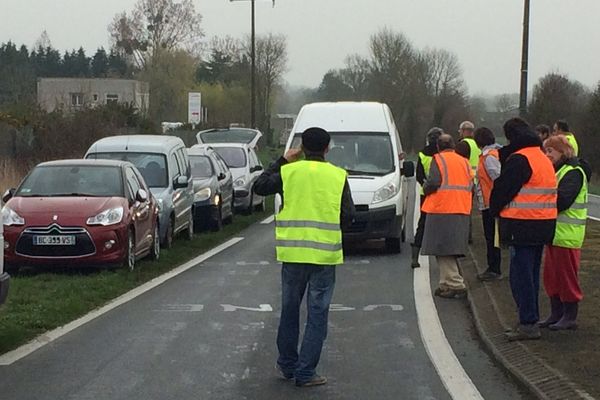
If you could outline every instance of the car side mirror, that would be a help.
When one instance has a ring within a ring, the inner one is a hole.
[[[251,170],[251,172],[262,171],[263,169],[263,167],[259,165],[254,166]]]
[[[148,201],[148,193],[143,189],[139,189],[136,194],[136,200],[141,203],[144,203]]]
[[[401,171],[402,175],[408,178],[413,177],[415,174],[415,167],[413,162],[411,161],[404,161],[403,164]]]
[[[173,186],[175,190],[176,189],[187,188],[188,184],[188,178],[185,176],[181,175],[175,179]]]
[[[220,173],[217,178],[219,179],[217,180],[222,180],[226,178],[226,175],[224,173]]]
[[[15,188],[11,188],[7,190],[3,193],[2,200],[5,204],[7,202],[13,197],[16,190]]]

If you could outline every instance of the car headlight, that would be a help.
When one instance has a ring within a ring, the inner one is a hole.
[[[123,216],[124,212],[123,207],[115,207],[117,208],[108,209],[95,216],[88,218],[87,223],[89,225],[98,225],[107,226],[116,224],[122,221]]]
[[[205,188],[200,190],[194,194],[194,201],[204,201],[210,198],[212,193],[210,188]]]
[[[372,203],[376,203],[384,201],[389,199],[398,193],[398,186],[394,182],[390,182],[385,185],[374,193]]]
[[[4,206],[1,211],[2,217],[2,222],[4,226],[14,226],[23,225],[26,223],[25,222],[24,218],[19,215],[13,210],[12,209],[7,207],[8,206]]]
[[[245,186],[246,182],[244,178],[242,177],[234,181],[233,185],[234,187],[238,187]]]

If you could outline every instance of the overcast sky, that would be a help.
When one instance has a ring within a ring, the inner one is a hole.
[[[385,27],[404,33],[416,48],[434,47],[446,49],[457,54],[464,71],[464,77],[471,94],[518,92],[519,86],[523,0],[277,0],[274,8],[270,0],[256,0],[257,33],[282,33],[288,37],[289,69],[286,78],[290,84],[317,87],[327,70],[342,67],[346,56],[356,53],[368,56],[368,43],[370,35]],[[542,75],[552,71],[564,73],[590,87],[595,86],[600,79],[600,0],[532,0],[530,38],[530,89]],[[0,43],[10,40],[31,46],[43,30],[47,31],[54,47],[63,50],[83,46],[90,56],[100,46],[109,46],[107,26],[117,12],[132,9],[135,0],[0,0]],[[229,35],[240,37],[250,32],[250,1],[208,0],[193,0],[203,17],[203,28],[207,37]]]

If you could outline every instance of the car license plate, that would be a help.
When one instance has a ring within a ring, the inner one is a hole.
[[[75,236],[70,235],[68,236],[51,236],[45,235],[43,236],[34,236],[33,241],[34,245],[75,245]]]

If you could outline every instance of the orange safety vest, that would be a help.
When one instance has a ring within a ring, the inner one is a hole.
[[[557,181],[553,165],[538,146],[523,148],[515,153],[526,157],[532,171],[532,175],[529,181],[523,185],[519,192],[507,206],[500,212],[500,216],[504,218],[527,220],[545,220],[557,218]]]
[[[425,200],[422,206],[422,211],[427,213],[440,214],[463,214],[468,215],[471,213],[472,201],[472,191],[473,179],[471,166],[468,160],[452,151],[443,151],[434,155],[434,160],[441,174],[442,180],[441,185],[437,191],[426,196]]]
[[[487,157],[493,157],[499,160],[499,153],[498,149],[491,149],[490,151],[484,154],[480,155],[477,173],[478,178],[484,207],[489,208],[490,199],[491,193],[493,186],[493,181],[489,175],[486,168],[485,169],[485,164]]]

